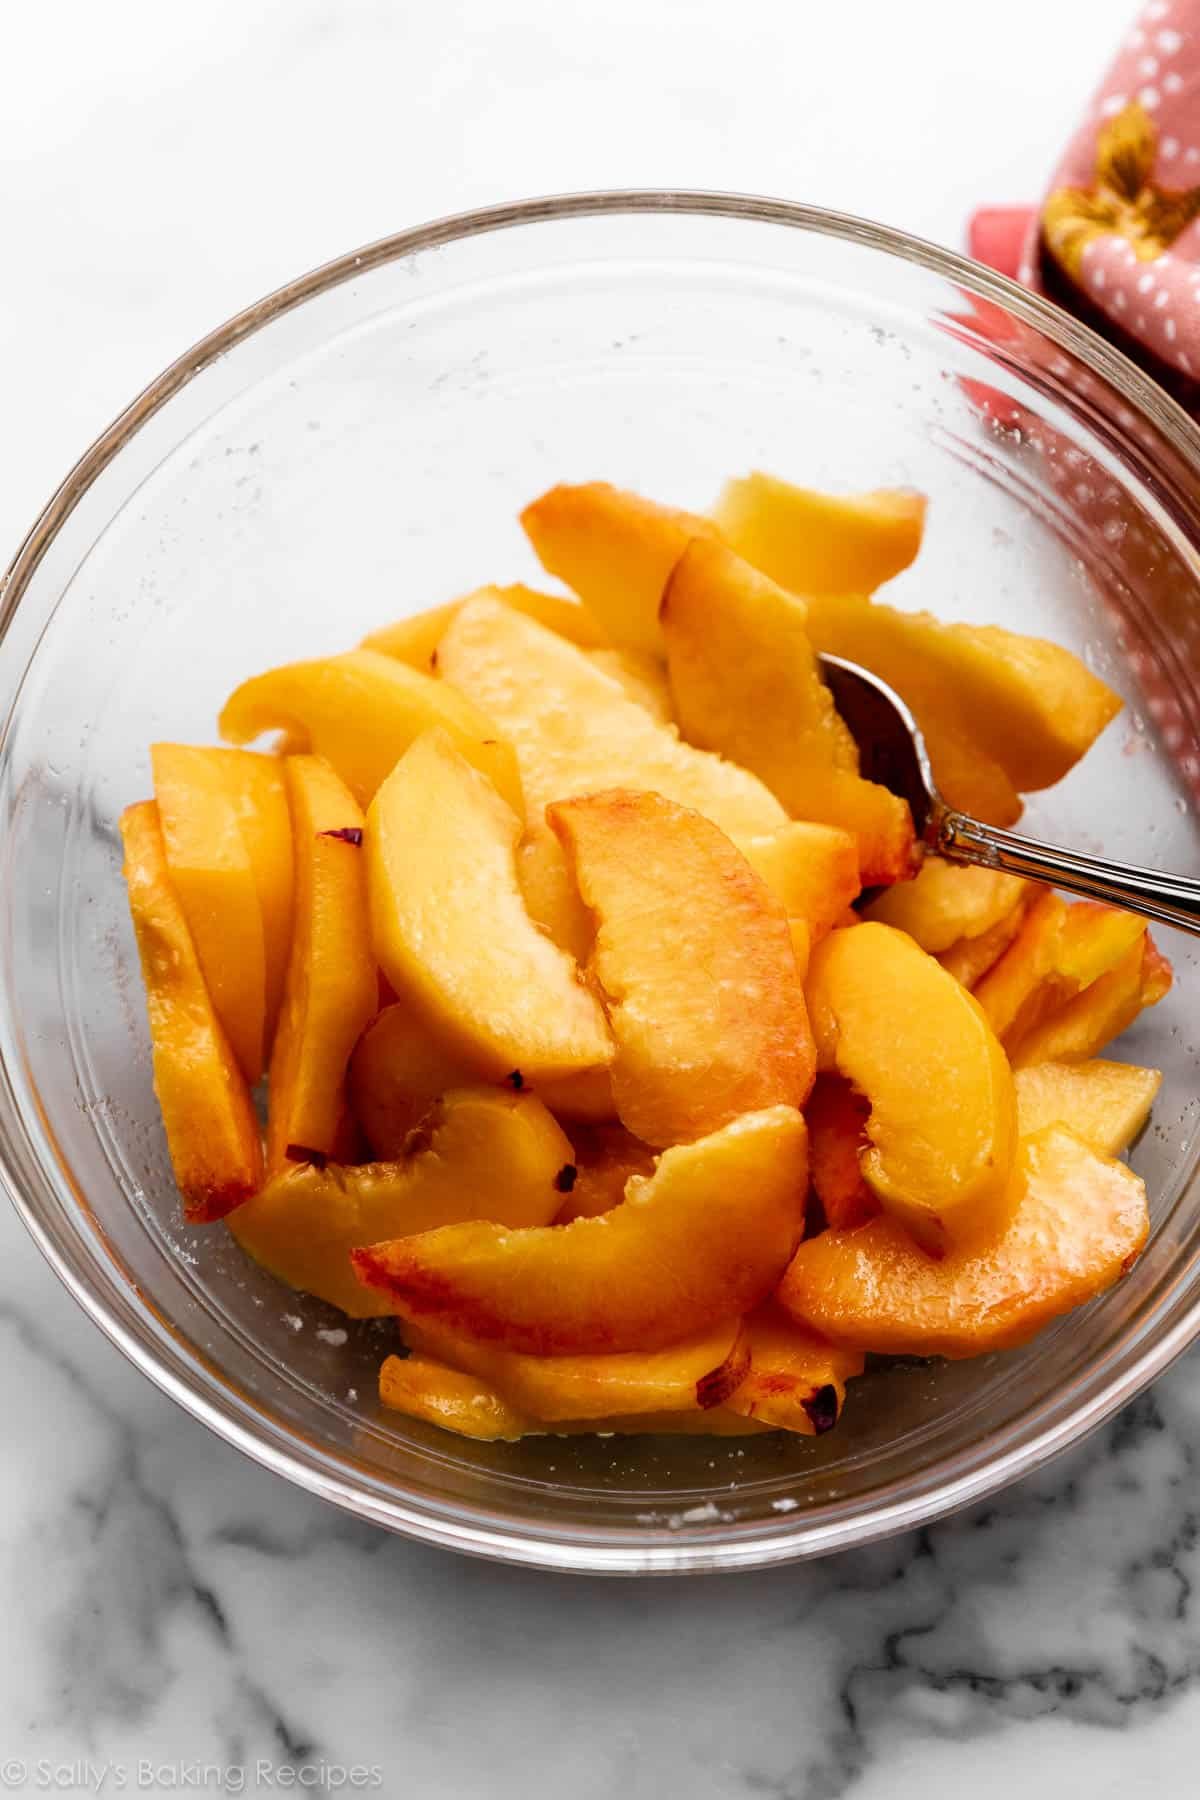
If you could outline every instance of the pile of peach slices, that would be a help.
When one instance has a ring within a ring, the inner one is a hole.
[[[847,656],[893,683],[920,720],[946,798],[1000,825],[1070,769],[1120,708],[1112,691],[1053,643],[896,609],[872,597],[918,553],[925,502],[906,490],[834,499],[757,474],[729,483],[710,517],[669,509],[601,483],[553,488],[521,518],[539,559],[572,593],[490,586],[374,633],[357,650],[271,669],[238,687],[219,718],[227,745],[282,732],[277,751],[154,745],[154,796],[123,815],[126,873],[148,997],[156,1091],[187,1220],[225,1221],[243,1249],[277,1277],[358,1319],[394,1315],[397,1341],[379,1376],[383,1405],[479,1439],[576,1432],[821,1433],[833,1425],[867,1353],[963,1358],[1013,1345],[1111,1285],[1137,1256],[1149,1228],[1144,1185],[1116,1156],[1143,1127],[1160,1080],[1155,1071],[1095,1058],[1172,979],[1141,919],[990,871],[920,857],[905,803],[859,774],[858,751],[819,675],[818,652]],[[266,1069],[265,1135],[251,1096]]]

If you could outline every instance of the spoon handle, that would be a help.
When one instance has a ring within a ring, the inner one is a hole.
[[[976,864],[1032,879],[1137,913],[1200,936],[1200,881],[1165,872],[1121,864],[1051,846],[1011,832],[983,824],[963,814],[944,809],[935,816],[928,836],[933,848],[948,860]]]

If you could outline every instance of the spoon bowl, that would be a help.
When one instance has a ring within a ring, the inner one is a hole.
[[[948,806],[937,787],[928,750],[918,723],[902,698],[884,680],[862,666],[834,656],[821,655],[818,662],[838,710],[859,746],[861,774],[900,795],[909,805],[916,833],[925,848],[952,862],[979,865],[1040,882],[1200,935],[1200,881],[1176,874],[1085,855],[986,824]]]

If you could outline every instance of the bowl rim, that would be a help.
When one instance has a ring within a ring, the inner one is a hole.
[[[0,1118],[0,1183],[51,1269],[90,1318],[136,1368],[196,1419],[258,1464],[358,1517],[439,1547],[519,1565],[596,1574],[664,1574],[762,1567],[823,1555],[927,1525],[1027,1475],[1098,1427],[1178,1358],[1200,1332],[1200,1303],[1174,1292],[1162,1300],[1152,1341],[1099,1379],[1080,1400],[1044,1404],[1038,1429],[994,1455],[976,1454],[971,1467],[951,1481],[929,1475],[918,1492],[899,1479],[844,1518],[835,1504],[779,1516],[778,1522],[598,1529],[513,1527],[482,1507],[446,1506],[390,1487],[385,1499],[334,1473],[324,1452],[247,1405],[211,1372],[200,1389],[195,1358],[189,1364],[168,1334],[156,1332],[105,1272],[75,1260],[25,1186],[39,1165],[0,1049],[0,1083],[9,1119]],[[395,260],[505,228],[598,216],[660,213],[774,224],[862,245],[944,277],[981,299],[992,300],[1098,375],[1200,473],[1200,429],[1171,396],[1114,346],[1051,302],[971,259],[896,228],[837,211],[765,196],[716,190],[637,188],[587,191],[523,199],[452,214],[381,238],[310,270],[237,313],[166,366],[87,448],[39,513],[0,580],[0,646],[45,552],[89,489],[140,428],[213,361],[302,303]]]

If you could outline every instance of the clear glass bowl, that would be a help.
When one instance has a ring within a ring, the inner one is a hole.
[[[538,575],[514,518],[521,504],[554,481],[603,477],[688,506],[705,506],[726,474],[758,465],[819,487],[911,483],[933,496],[926,550],[894,590],[900,603],[1041,632],[1074,647],[1125,694],[1129,708],[1079,770],[1030,809],[1034,827],[1117,858],[1197,870],[1200,689],[1200,435],[1131,364],[1062,314],[966,261],[882,228],[800,207],[730,196],[636,193],[543,200],[450,220],[370,246],[262,302],[191,351],[132,405],[70,474],[8,571],[2,602],[4,880],[0,887],[0,1154],[11,1195],[54,1268],[104,1331],[182,1406],[267,1466],[366,1519],[458,1549],[550,1567],[627,1573],[741,1567],[818,1554],[920,1523],[1000,1487],[1098,1424],[1183,1349],[1197,1332],[1196,1048],[1200,974],[1194,943],[1172,940],[1176,990],[1132,1032],[1125,1053],[1166,1071],[1155,1119],[1133,1156],[1153,1195],[1149,1249],[1119,1288],[1018,1351],[964,1364],[881,1368],[854,1385],[842,1425],[825,1438],[535,1440],[515,1446],[471,1444],[379,1412],[374,1393],[385,1327],[352,1327],[249,1266],[221,1229],[182,1227],[152,1093],[143,998],[120,873],[118,811],[150,788],[147,747],[155,737],[211,740],[220,700],[249,671],[350,645],[368,628],[486,581]]]

